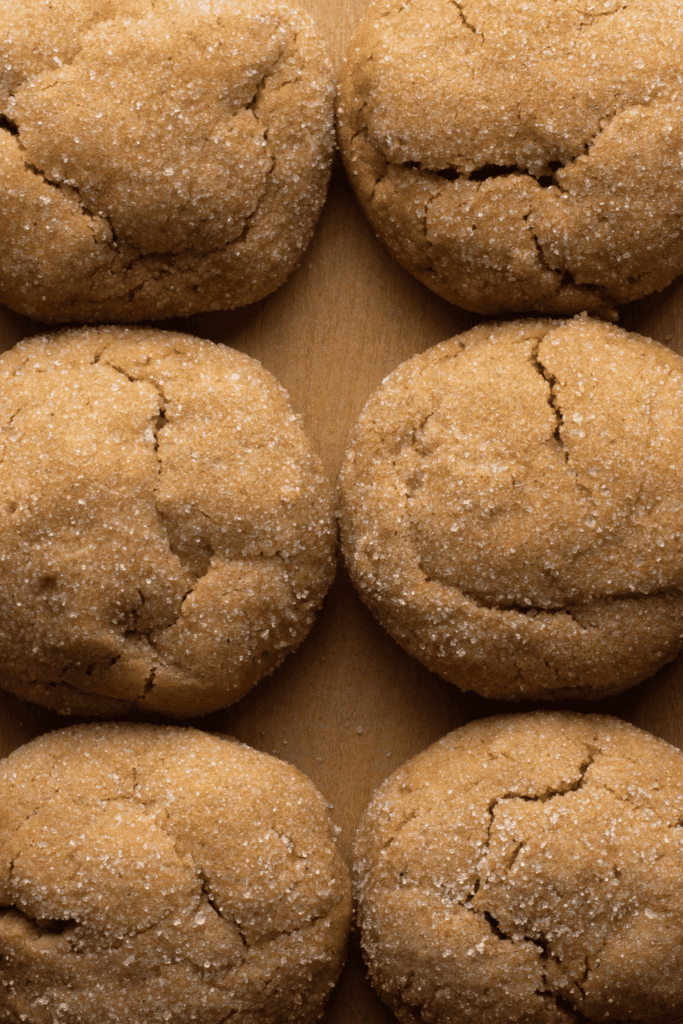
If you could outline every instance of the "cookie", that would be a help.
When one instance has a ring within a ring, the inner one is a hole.
[[[0,357],[0,495],[0,687],[63,713],[109,715],[136,709],[183,716],[202,714],[232,704],[303,641],[334,575],[336,534],[330,488],[282,388],[255,360],[222,346],[177,333],[112,327],[90,328],[27,340]]]
[[[649,676],[683,649],[683,359],[662,345],[596,320],[578,318],[568,321],[524,321],[481,325],[409,360],[392,373],[365,406],[340,475],[342,544],[351,579],[377,618],[408,652],[460,688],[501,699],[577,697],[594,698],[619,692]]]
[[[581,0],[460,0],[376,0],[362,20],[351,43],[340,87],[338,140],[350,179],[372,226],[400,264],[439,295],[464,308],[486,314],[533,311],[566,314],[583,311],[609,314],[614,306],[665,288],[683,269],[683,238],[678,211],[683,203],[683,99],[679,70],[683,61],[683,11],[667,0],[599,0],[588,5]]]
[[[433,1024],[571,1024],[596,1021],[636,1021],[640,1024],[677,1024],[683,1020],[683,754],[666,743],[615,718],[562,713],[499,716],[476,721],[451,733],[399,769],[379,788],[363,818],[356,838],[354,876],[363,949],[373,984],[401,1022],[429,1021]]]
[[[324,802],[311,782],[290,765],[245,746],[189,728],[110,724],[73,727],[43,736],[12,753],[0,766],[0,1019],[35,1024],[128,1024],[186,1024],[194,1020],[214,1024],[229,1019],[237,1024],[307,1024],[316,1020],[343,964],[351,908],[348,870],[337,850]]]
[[[96,5],[92,0],[28,0],[20,5],[0,0],[0,19],[5,26],[0,55],[0,302],[42,321],[129,321],[189,315],[199,311],[229,309],[263,298],[286,281],[308,245],[327,191],[333,140],[333,90],[329,60],[308,16],[283,0],[106,0]]]

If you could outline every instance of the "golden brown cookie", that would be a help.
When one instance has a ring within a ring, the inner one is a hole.
[[[336,848],[324,802],[312,783],[293,767],[241,744],[191,729],[110,724],[74,727],[45,735],[12,753],[0,766],[0,1020],[33,1024],[217,1024],[228,1019],[235,1024],[306,1024],[317,1020],[342,966],[351,909],[348,871]]]
[[[497,698],[597,697],[627,689],[676,656],[683,646],[683,359],[662,345],[596,320],[578,318],[568,321],[525,321],[481,325],[401,364],[366,404],[340,475],[342,547],[352,580],[379,621],[408,652],[459,687]]]
[[[669,0],[535,0],[375,0],[363,19],[350,45],[338,103],[339,141],[346,168],[367,216],[395,259],[436,293],[467,309],[492,314],[532,310],[545,313],[602,312],[665,287],[683,270],[683,240],[679,212],[683,204],[683,97],[679,72],[683,59],[683,9]]]
[[[42,321],[85,321],[154,319],[245,305],[270,293],[287,279],[308,244],[326,194],[333,140],[333,91],[329,61],[308,16],[284,0],[103,0],[26,0],[20,4],[0,0],[0,207],[0,302]]]
[[[400,768],[376,791],[356,837],[354,877],[364,952],[373,984],[403,1024],[574,1024],[597,1021],[680,1024],[683,1013],[683,755],[669,744],[614,718],[563,713],[500,716],[476,721],[455,731]]]
[[[186,716],[206,713],[234,702],[282,661],[305,638],[334,574],[336,533],[330,488],[281,386],[254,360],[229,348],[177,333],[112,327],[87,329],[27,340],[0,357],[0,658],[0,687],[64,713],[111,714],[133,709]]]

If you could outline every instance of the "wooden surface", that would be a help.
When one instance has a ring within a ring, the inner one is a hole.
[[[337,160],[325,209],[311,246],[299,268],[282,289],[259,304],[228,314],[208,314],[162,324],[236,347],[261,360],[287,389],[331,476],[336,477],[349,433],[366,399],[389,371],[408,357],[473,325],[482,318],[463,312],[433,295],[391,261],[364,219]],[[308,774],[333,806],[332,816],[341,827],[342,852],[349,858],[355,825],[374,788],[398,765],[453,728],[475,718],[505,710],[521,710],[520,705],[505,705],[466,695],[431,674],[402,652],[374,621],[340,571],[309,639],[282,668],[233,708],[192,723],[203,728],[224,730],[260,749],[279,755]],[[617,698],[590,704],[566,702],[559,706],[613,713],[683,747],[683,664],[680,659],[651,680]],[[395,1020],[369,989],[354,936],[348,963],[323,1019],[328,1024],[368,1024]],[[663,293],[620,310],[620,325],[666,342],[683,355],[683,284],[676,283]],[[326,38],[336,70],[366,0],[302,0]],[[0,755],[32,737],[69,721],[0,694]],[[44,328],[0,307],[0,347],[5,348]]]

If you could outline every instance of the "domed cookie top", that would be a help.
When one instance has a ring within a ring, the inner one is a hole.
[[[347,170],[371,223],[399,262],[434,291],[464,308],[485,313],[604,311],[662,288],[683,271],[683,244],[677,212],[683,202],[683,93],[679,76],[683,57],[683,9],[677,0],[600,0],[588,4],[581,0],[461,0],[378,0],[369,8],[352,41],[340,89],[339,140]]]
[[[309,1024],[317,1019],[342,965],[351,910],[348,871],[336,848],[324,802],[310,781],[291,766],[242,745],[194,730],[155,726],[101,725],[66,729],[42,737],[15,751],[0,766],[0,1018],[31,1024],[129,1022],[136,1024],[188,1024],[192,1021]]]
[[[282,389],[255,360],[219,345],[173,332],[101,327],[25,341],[0,357],[0,495],[0,687],[65,713],[110,714],[135,708],[178,715],[202,714],[233,703],[304,639],[333,576],[336,533],[329,487]]]
[[[663,346],[598,321],[582,318],[566,322],[532,321],[481,325],[402,364],[369,400],[359,422],[341,474],[342,547],[354,583],[379,620],[408,652],[460,687],[498,698],[597,696],[618,692],[650,675],[683,648],[683,359]]]
[[[683,754],[662,741],[617,719],[563,713],[504,716],[476,721],[452,733],[395,772],[377,791],[361,824],[356,841],[355,880],[363,945],[371,978],[401,1022],[429,1021],[440,1024],[572,1024],[576,1022],[637,1020],[641,1024],[679,1024],[683,1013]]]
[[[98,5],[89,0],[27,0],[19,5],[0,0],[0,19],[5,27],[0,45],[0,301],[45,322],[155,319],[213,309],[228,309],[263,298],[286,280],[307,246],[325,196],[333,142],[331,70],[309,17],[282,0],[106,0]]]

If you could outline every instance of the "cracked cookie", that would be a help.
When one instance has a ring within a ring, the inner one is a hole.
[[[303,641],[334,575],[336,534],[330,488],[282,388],[255,360],[228,348],[181,334],[141,328],[87,328],[24,341],[0,357],[0,656],[0,687],[63,713],[109,715],[135,709],[184,716],[202,714],[232,704]]]
[[[308,1024],[318,1019],[343,963],[351,910],[348,870],[337,850],[325,804],[312,783],[292,766],[231,740],[184,728],[109,724],[72,727],[43,736],[12,753],[0,767],[0,1020],[33,1024],[185,1024],[191,1022],[249,1024]]]
[[[355,844],[354,883],[364,953],[373,984],[401,1022],[429,1021],[437,1024],[545,1024],[627,1020],[642,1024],[678,1024],[683,1018],[683,756],[676,748],[614,717],[563,713],[498,716],[479,720],[453,732],[399,769],[379,788],[361,822]]]
[[[0,0],[0,19],[5,26],[0,55],[0,302],[42,321],[128,321],[190,315],[199,311],[229,309],[259,300],[281,285],[295,268],[309,242],[326,194],[333,143],[333,89],[329,62],[309,17],[282,0],[105,0],[97,5],[90,0],[26,0],[20,4]]]
[[[679,74],[683,59],[683,11],[669,0],[535,0],[378,0],[369,8],[352,41],[340,87],[337,136],[348,174],[367,216],[395,259],[436,293],[466,309],[488,314],[531,311],[567,314],[585,310],[609,316],[614,306],[662,289],[683,271],[683,238],[680,211],[683,204],[683,96]]]
[[[340,481],[342,547],[353,583],[380,622],[409,653],[460,688],[501,699],[578,697],[595,698],[626,689],[652,674],[683,649],[683,359],[661,344],[598,321],[580,317],[567,321],[523,321],[480,325],[409,360],[392,373],[365,406],[345,459]]]

